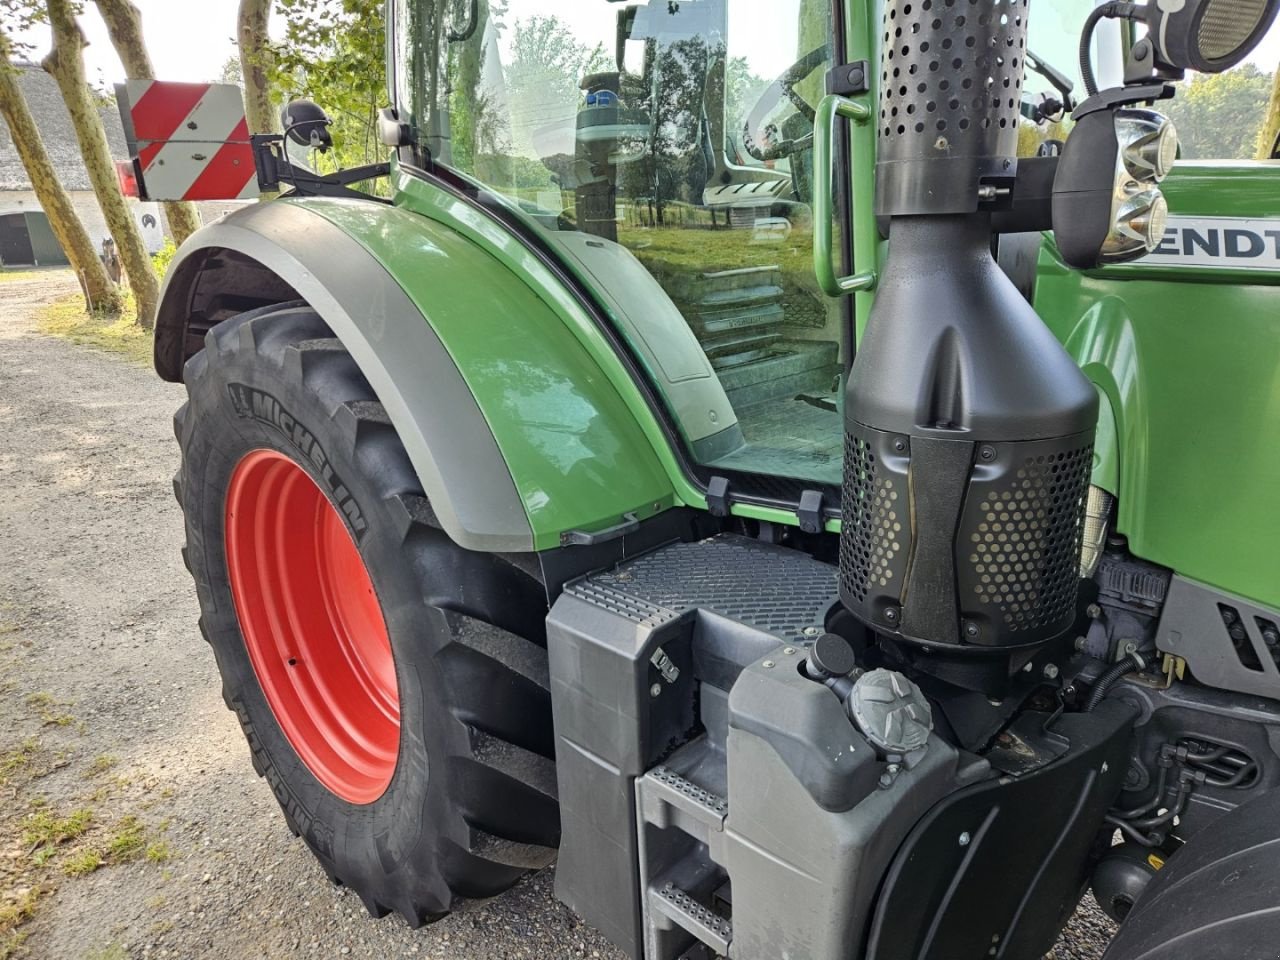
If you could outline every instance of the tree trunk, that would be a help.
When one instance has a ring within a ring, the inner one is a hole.
[[[268,134],[281,132],[272,99],[270,78],[273,60],[268,31],[271,0],[240,0],[238,16],[238,40],[244,85],[245,106],[250,132],[254,134]]]
[[[1256,159],[1263,160],[1270,159],[1273,147],[1280,132],[1280,66],[1275,72],[1268,106],[1259,133],[1256,152]]]
[[[115,243],[135,298],[138,322],[149,330],[154,324],[159,288],[152,262],[133,216],[121,191],[100,114],[86,84],[83,51],[86,41],[76,21],[70,0],[46,0],[53,36],[53,48],[41,65],[56,79],[71,117],[86,170]]]
[[[131,0],[94,0],[106,25],[114,47],[130,79],[155,80],[155,71],[144,42],[140,12]],[[195,204],[184,202],[165,202],[163,208],[175,241],[179,246],[202,225]]]
[[[110,280],[88,233],[75,210],[68,194],[57,178],[52,164],[18,81],[18,73],[12,64],[9,40],[0,33],[0,110],[9,128],[13,142],[54,235],[80,279],[91,311],[119,314],[122,304],[120,291]]]

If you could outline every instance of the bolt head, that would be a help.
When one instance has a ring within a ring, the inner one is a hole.
[[[966,636],[970,638],[977,638],[980,633],[980,627],[975,623],[970,621],[965,624],[964,631]]]
[[[966,831],[961,833],[958,839],[959,845],[963,847],[968,846],[971,841],[970,833]]]
[[[989,445],[984,445],[980,448],[979,455],[984,462],[993,462],[996,458],[996,451],[994,447]]]
[[[803,634],[806,636],[816,636],[820,634],[820,629],[815,626],[808,626],[803,629]]]
[[[771,668],[775,666],[775,662],[772,660],[764,660],[762,663],[762,667],[767,668]]]
[[[885,609],[883,615],[886,621],[892,623],[896,623],[899,618],[899,608],[891,606]]]
[[[905,440],[901,438],[896,438],[892,444],[896,452],[904,452],[907,448],[907,444]]]
[[[1102,613],[1102,609],[1098,604],[1094,603],[1095,604],[1089,604],[1085,611],[1090,619],[1097,619],[1101,617]]]
[[[656,698],[660,696],[662,692],[662,687],[660,683],[654,683],[650,689],[651,698]]]
[[[1047,663],[1043,669],[1043,675],[1045,679],[1052,680],[1057,679],[1060,672],[1058,666],[1052,663]]]
[[[783,653],[787,655],[794,655],[796,651],[796,648],[789,646],[784,648]]]

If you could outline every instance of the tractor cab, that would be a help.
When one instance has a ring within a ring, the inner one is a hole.
[[[834,506],[842,463],[841,397],[853,359],[853,298],[828,296],[815,275],[814,110],[825,93],[868,84],[866,75],[835,77],[832,67],[845,62],[844,13],[827,0],[655,0],[627,4],[598,0],[566,5],[517,0],[498,13],[484,0],[459,9],[430,0],[403,0],[393,6],[392,37],[396,130],[402,164],[447,172],[524,224],[603,303],[671,415],[699,475],[724,475],[739,490],[773,490],[794,498],[805,487],[825,488]],[[1046,97],[1067,98],[1047,77],[1075,70],[1075,36],[1084,6],[1066,1],[1038,8],[1029,41],[1047,70],[1029,73],[1024,108],[1029,117]],[[1027,123],[1025,152],[1062,133],[1056,115]],[[1119,31],[1100,40],[1100,73],[1119,79]],[[846,206],[819,203],[835,237],[851,237]],[[922,102],[919,124],[933,108]]]

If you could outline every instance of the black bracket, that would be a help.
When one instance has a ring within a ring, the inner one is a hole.
[[[865,59],[834,67],[826,74],[826,93],[848,96],[867,92],[869,88],[869,63]]]
[[[292,187],[296,196],[354,197],[362,199],[379,199],[351,189],[350,185],[389,175],[391,166],[387,163],[372,164],[339,171],[333,174],[323,175],[293,164],[287,154],[283,135],[251,135],[259,189],[265,193],[278,191],[282,185]]]
[[[640,523],[635,513],[625,513],[622,522],[598,531],[588,532],[577,530],[566,531],[561,534],[560,541],[562,546],[592,546],[619,538],[635,532],[639,529]]]
[[[804,490],[801,496],[797,511],[801,530],[812,534],[821,533],[824,527],[823,506],[824,498],[822,492],[815,490]]]
[[[726,478],[719,476],[713,476],[708,483],[706,494],[708,509],[711,515],[715,517],[726,517],[730,515],[729,482]]]

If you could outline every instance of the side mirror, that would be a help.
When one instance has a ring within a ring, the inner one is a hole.
[[[1217,74],[1237,64],[1251,52],[1275,20],[1280,0],[1151,0],[1144,9],[1144,18],[1149,29],[1147,40],[1154,48],[1157,60],[1169,67]]]
[[[312,101],[299,99],[290,102],[282,109],[281,120],[285,135],[296,144],[325,152],[334,144],[329,128],[332,122],[323,109]]]

